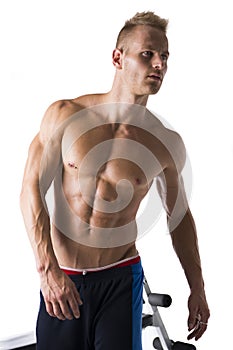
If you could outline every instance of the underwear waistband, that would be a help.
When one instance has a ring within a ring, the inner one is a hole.
[[[60,265],[61,270],[67,274],[68,275],[84,275],[91,272],[96,272],[106,270],[108,269],[121,267],[128,266],[135,264],[138,264],[136,263],[140,262],[140,257],[138,254],[137,256],[131,257],[112,264],[101,267],[93,268],[81,269],[77,269],[61,266]]]

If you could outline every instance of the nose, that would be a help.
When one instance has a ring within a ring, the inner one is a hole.
[[[157,53],[155,53],[153,57],[152,63],[153,67],[153,68],[158,69],[162,69],[163,63],[161,58],[159,54]]]

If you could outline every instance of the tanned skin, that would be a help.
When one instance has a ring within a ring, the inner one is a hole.
[[[115,49],[113,53],[113,64],[116,70],[112,88],[108,93],[86,95],[70,100],[57,101],[48,108],[42,121],[40,130],[30,145],[21,194],[21,207],[28,235],[34,252],[47,312],[52,316],[62,320],[80,317],[79,306],[82,302],[78,292],[70,278],[61,270],[60,265],[82,269],[102,267],[137,255],[135,240],[113,247],[101,247],[82,244],[68,237],[53,224],[44,205],[39,186],[40,164],[44,151],[58,127],[76,113],[90,107],[108,103],[121,103],[146,106],[149,95],[156,94],[159,90],[167,70],[168,50],[168,42],[164,32],[147,25],[139,25],[133,31],[126,51]],[[122,159],[109,160],[107,154],[104,168],[99,170],[95,190],[89,194],[92,204],[100,198],[110,202],[117,198],[116,184],[123,178],[131,182],[134,190],[131,202],[125,209],[115,213],[100,212],[91,208],[83,197],[78,182],[82,180],[78,175],[80,163],[92,148],[104,141],[117,139],[134,140],[149,149],[159,162],[160,167],[154,166],[150,180],[156,179],[160,196],[167,214],[173,246],[183,268],[190,287],[188,328],[191,332],[187,338],[199,339],[208,327],[204,324],[198,325],[197,316],[201,314],[201,319],[205,324],[210,316],[206,299],[196,232],[194,221],[186,200],[181,172],[185,163],[185,147],[180,136],[173,131],[167,129],[154,116],[153,123],[149,117],[149,127],[168,142],[180,157],[174,159],[160,140],[146,131],[135,126],[125,123],[114,123],[114,118],[108,123],[91,130],[74,142],[62,159],[63,169],[63,190],[70,207],[84,222],[94,227],[115,228],[134,221],[139,205],[151,186],[151,182],[146,179],[141,169],[130,160]],[[56,139],[54,147],[59,149],[64,136],[64,132]],[[177,212],[173,212],[178,193],[182,194]],[[177,219],[181,212],[185,213],[177,226]],[[86,176],[91,178],[91,170]]]

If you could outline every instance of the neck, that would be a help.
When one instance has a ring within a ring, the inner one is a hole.
[[[135,104],[143,106],[147,106],[148,97],[150,96],[146,95],[136,95],[131,92],[124,84],[115,77],[112,88],[109,92],[105,94],[105,96],[106,102],[113,103],[122,103]]]
[[[118,103],[135,104],[145,106],[147,105],[148,96],[126,96],[121,94],[121,92],[116,92],[112,90],[105,94],[106,102],[109,103]]]

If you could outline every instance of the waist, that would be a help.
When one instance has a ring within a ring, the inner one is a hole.
[[[110,269],[114,268],[118,268],[126,266],[128,266],[136,264],[141,260],[139,255],[132,257],[113,263],[112,264],[101,267],[94,268],[80,269],[76,269],[63,266],[60,266],[61,270],[67,274],[68,275],[85,275],[88,273],[92,272],[96,272]]]

